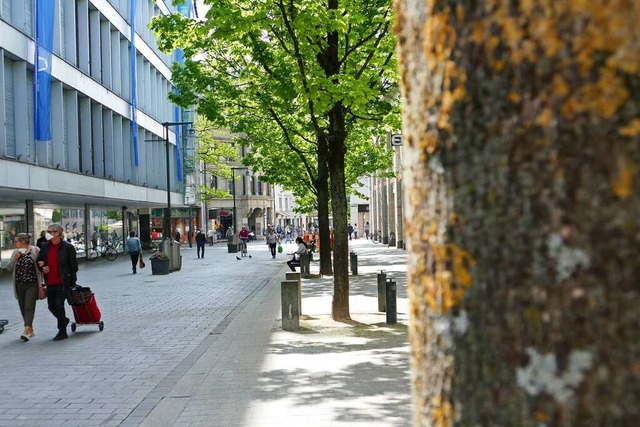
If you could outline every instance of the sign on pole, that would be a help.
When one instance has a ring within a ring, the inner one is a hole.
[[[401,146],[402,144],[402,135],[400,134],[392,134],[391,137],[391,146]]]

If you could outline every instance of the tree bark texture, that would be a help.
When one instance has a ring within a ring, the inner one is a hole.
[[[406,233],[409,259],[410,329],[415,426],[635,426],[640,418],[640,285],[640,196],[637,170],[640,158],[640,43],[637,26],[640,21],[640,2],[617,0],[508,1],[504,0],[452,1],[396,0],[398,51],[403,97],[403,126]]]
[[[329,208],[330,204],[328,154],[328,142],[323,138],[318,138],[318,178],[316,182],[318,217],[318,222],[320,245],[320,275],[333,276],[330,237],[330,233]]]

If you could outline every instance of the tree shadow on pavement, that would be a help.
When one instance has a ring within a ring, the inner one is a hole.
[[[307,335],[298,339],[288,338],[286,342],[272,342],[268,349],[269,357],[280,359],[282,363],[275,363],[275,369],[260,373],[257,389],[252,391],[252,397],[264,401],[287,399],[291,403],[302,408],[329,404],[332,408],[335,421],[354,421],[382,425],[408,425],[410,420],[410,382],[408,360],[407,327],[402,324],[392,325],[370,325],[360,324],[353,327],[322,328],[319,335]]]

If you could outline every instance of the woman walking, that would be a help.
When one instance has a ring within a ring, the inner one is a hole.
[[[133,274],[137,274],[137,269],[138,259],[142,250],[141,245],[139,238],[135,236],[135,232],[130,230],[129,236],[126,241],[126,245],[125,248],[126,252],[130,255],[132,264],[132,268]]]
[[[44,287],[42,274],[37,267],[36,261],[40,249],[36,246],[30,245],[30,235],[21,232],[14,237],[14,243],[16,247],[7,265],[7,271],[13,271],[13,280],[15,296],[18,301],[19,306],[24,323],[24,329],[20,338],[26,342],[34,336],[33,324],[36,302],[38,298],[39,288]]]
[[[269,246],[272,257],[274,260],[276,257],[276,248],[279,241],[279,237],[275,234],[273,229],[271,227],[266,237],[267,245]]]

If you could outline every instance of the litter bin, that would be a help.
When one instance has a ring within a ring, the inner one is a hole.
[[[172,253],[171,258],[172,266],[171,270],[177,270],[177,271],[181,270],[182,257],[181,254],[181,243],[174,241],[172,247]]]

